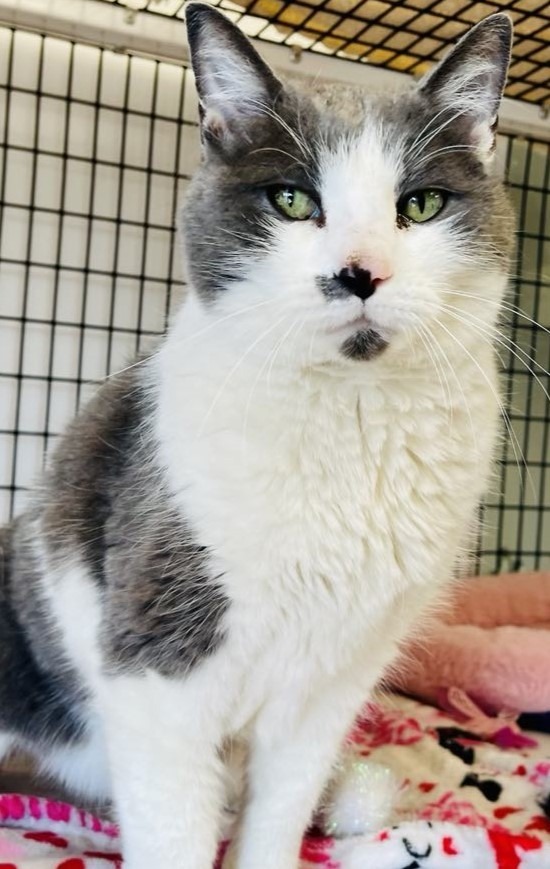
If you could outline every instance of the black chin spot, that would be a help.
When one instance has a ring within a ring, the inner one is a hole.
[[[385,350],[389,343],[383,339],[378,332],[372,329],[358,331],[347,339],[341,346],[340,351],[344,356],[350,359],[361,361],[373,359]]]

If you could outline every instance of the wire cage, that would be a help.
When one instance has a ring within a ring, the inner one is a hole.
[[[183,291],[184,279],[174,228],[175,210],[198,159],[197,101],[191,72],[181,63],[156,60],[30,31],[0,27],[0,345],[0,522],[21,511],[48,449],[98,382],[126,365],[143,342],[162,332]],[[547,398],[550,357],[550,144],[509,134],[500,136],[499,149],[519,221],[517,266],[500,343],[506,403],[513,436],[505,432],[493,491],[486,500],[477,567],[480,572],[550,567],[550,427]]]
[[[550,100],[550,77],[547,72],[550,61],[550,7],[546,0],[401,0],[397,3],[392,0],[242,0],[238,3],[227,0],[214,0],[249,35],[270,42],[288,45],[397,71],[420,75],[427,71],[434,59],[439,59],[449,44],[460,37],[474,24],[490,14],[505,10],[513,20],[516,35],[507,91],[508,96],[543,104]],[[184,18],[185,0],[101,0],[129,10],[130,15],[143,11],[157,16]]]

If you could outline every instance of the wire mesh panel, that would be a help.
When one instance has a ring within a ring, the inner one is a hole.
[[[515,38],[507,95],[543,105],[550,100],[550,6],[547,0],[403,0],[397,3],[392,0],[239,0],[212,0],[249,35],[271,42],[288,45],[416,75],[424,73],[445,50],[474,24],[492,13],[506,11],[514,22]],[[187,3],[182,0],[103,0],[109,3],[134,10],[130,15],[154,15],[183,19]]]
[[[144,340],[161,332],[181,293],[183,280],[173,227],[176,205],[198,160],[197,107],[192,75],[182,67],[27,33],[0,28],[0,201],[0,522],[23,508],[27,489],[41,470],[44,453],[100,380],[127,364]],[[550,430],[544,369],[549,367],[550,344],[548,331],[511,312],[500,347],[515,439],[507,435],[495,490],[486,503],[480,569],[490,571],[516,566],[550,566]],[[503,137],[507,170],[520,221],[518,276],[510,302],[521,306],[529,318],[550,327],[550,206],[547,145]],[[510,350],[508,335],[519,347]]]
[[[507,143],[506,173],[518,220],[516,275],[506,307],[499,349],[504,371],[504,383],[509,422],[503,433],[504,442],[496,487],[499,493],[487,499],[481,565],[483,570],[500,571],[508,569],[550,567],[550,430],[549,407],[550,333],[550,145],[511,137]]]
[[[3,518],[20,505],[20,493],[32,480],[51,437],[60,431],[89,392],[89,385],[125,364],[146,336],[161,331],[181,283],[180,260],[174,245],[174,211],[197,159],[196,98],[190,77],[183,68],[18,31],[0,29],[0,133],[2,140],[0,242],[0,513]]]

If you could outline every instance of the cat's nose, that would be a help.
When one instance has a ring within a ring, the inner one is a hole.
[[[351,294],[355,295],[364,301],[373,295],[379,285],[390,276],[385,270],[378,269],[372,271],[356,263],[352,263],[344,268],[335,276],[341,285],[347,289]]]

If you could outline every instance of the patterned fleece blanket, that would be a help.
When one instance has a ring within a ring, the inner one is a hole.
[[[548,815],[550,784],[550,737],[535,735],[532,746],[507,750],[475,738],[443,712],[408,699],[392,696],[364,711],[349,739],[342,764],[333,781],[317,825],[303,841],[301,869],[490,869],[550,869],[550,820]],[[123,869],[116,827],[72,806],[28,796],[0,794],[0,869]]]

